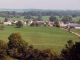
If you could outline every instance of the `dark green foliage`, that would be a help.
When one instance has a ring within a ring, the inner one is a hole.
[[[54,60],[58,59],[58,57],[54,52],[54,51],[49,50],[51,49],[47,49],[41,50],[33,48],[33,46],[31,44],[26,52],[26,54],[23,59],[24,60]]]
[[[68,16],[63,16],[62,21],[65,23],[71,22],[72,20],[72,18]]]
[[[2,40],[0,40],[0,59],[3,59],[6,55],[7,57],[7,50],[8,48],[6,43]]]
[[[38,17],[37,20],[39,21],[43,21],[42,18],[43,17]]]
[[[76,22],[78,23],[79,24],[80,24],[80,20]]]
[[[53,16],[50,16],[49,21],[54,22],[58,19],[57,18]]]
[[[37,20],[39,21],[43,21],[42,16],[42,14],[40,13],[38,13],[38,17]]]
[[[17,27],[20,28],[22,27],[20,26],[23,26],[22,22],[20,21],[19,20],[16,24]]]
[[[9,39],[8,46],[8,54],[13,57],[21,57],[23,53],[24,53],[27,48],[27,43],[23,40],[22,39],[21,34],[19,33],[15,33],[11,34],[8,38]]]
[[[80,42],[75,42],[75,44],[73,44],[73,43],[70,39],[67,43],[69,44],[65,46],[67,47],[66,48],[62,50],[61,57],[62,55],[62,60],[80,60]]]
[[[0,59],[1,60],[15,60],[9,56],[5,56],[4,58]]]
[[[33,20],[33,21],[30,26],[38,26],[38,24],[36,20]]]
[[[3,24],[0,24],[0,30],[2,30],[3,31],[5,27]]]
[[[5,18],[4,21],[4,22],[8,22],[9,20],[9,18]]]
[[[58,20],[57,19],[54,23],[55,28],[56,27],[60,27]]]
[[[25,17],[24,15],[24,19],[32,19],[34,18],[30,15],[26,15]]]
[[[74,19],[77,15],[78,14],[72,14],[72,16]]]
[[[52,10],[54,11],[50,10],[51,11],[47,10],[32,10],[28,11],[30,10],[27,11],[25,9],[21,10],[22,11],[26,11],[26,12],[15,12],[15,10],[13,11],[1,11],[0,13],[0,17],[15,17],[19,18],[21,16],[31,15],[32,16],[37,16],[39,13],[43,16],[52,16],[50,15],[58,16],[63,17],[61,16],[69,15],[73,17],[80,16],[80,12],[79,14],[80,11],[74,10],[69,10],[71,11],[67,10]],[[19,10],[18,9],[18,11],[19,11]]]

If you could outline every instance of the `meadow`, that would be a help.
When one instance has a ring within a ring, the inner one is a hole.
[[[79,34],[80,34],[80,29],[71,29],[71,31],[75,32]]]
[[[59,52],[64,48],[66,43],[67,43],[68,40],[73,40],[73,42],[78,41],[80,41],[80,40],[76,35],[69,33],[69,32],[59,28],[53,27],[38,27],[24,26],[21,28],[15,28],[15,26],[5,26],[4,31],[1,31],[0,29],[0,39],[5,40],[3,41],[8,42],[8,38],[10,35],[10,34],[18,32],[22,34],[22,39],[26,41],[26,43],[27,41],[29,45],[33,45],[35,48],[44,49],[49,48],[54,49],[57,53],[61,53]]]
[[[24,17],[22,15],[20,18],[14,18],[16,17],[10,18],[8,19],[12,20],[27,20],[29,19],[24,19]],[[42,16],[42,19],[45,21],[49,21],[49,17],[51,16]],[[78,22],[76,21],[80,20],[80,16],[78,16],[76,17],[71,19],[75,22]],[[3,22],[5,18],[4,17],[0,17],[0,21],[2,21]],[[59,21],[63,19],[58,16],[56,16]],[[32,16],[35,18],[37,18],[37,16]]]

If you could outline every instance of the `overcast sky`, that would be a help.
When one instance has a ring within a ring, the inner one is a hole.
[[[57,9],[64,10],[80,10],[80,0],[0,0],[0,8],[4,8],[15,9],[35,9],[33,8],[40,9],[55,9],[59,10]]]

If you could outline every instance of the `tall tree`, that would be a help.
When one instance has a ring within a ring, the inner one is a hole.
[[[9,20],[9,18],[5,18],[4,21],[4,22],[8,22]]]
[[[71,22],[72,20],[72,18],[68,16],[63,16],[62,21],[65,23]]]
[[[42,16],[42,14],[40,13],[38,13],[38,17],[37,20],[39,21],[43,21]]]
[[[23,27],[23,23],[20,21],[19,20],[16,24],[17,27],[20,28],[21,28],[22,25]]]
[[[80,24],[80,20],[76,22],[78,23],[79,24]]]
[[[21,34],[19,33],[13,33],[7,38],[9,39],[8,46],[8,54],[11,56],[16,58],[17,57],[21,58],[22,54],[26,51],[27,47],[27,43],[23,40]]]
[[[49,21],[54,22],[58,19],[52,15],[51,17],[50,15]]]

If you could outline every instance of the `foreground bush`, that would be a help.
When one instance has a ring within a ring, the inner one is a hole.
[[[55,54],[54,50],[53,52],[49,49],[42,50],[36,49],[33,47],[33,45],[28,46],[26,42],[22,39],[22,37],[20,33],[13,33],[7,38],[9,39],[8,46],[8,52],[7,50],[8,55],[16,59],[23,60],[53,60],[59,57]]]
[[[8,46],[8,53],[11,57],[18,58],[22,58],[23,53],[24,53],[27,48],[27,44],[22,38],[21,34],[19,33],[13,33],[7,38],[9,39]]]
[[[3,24],[0,24],[0,30],[2,30],[3,31],[5,27]]]
[[[3,59],[6,55],[7,57],[7,48],[8,50],[7,45],[3,40],[0,40],[0,59]]]
[[[80,60],[80,42],[75,42],[75,43],[74,45],[70,39],[68,42],[68,45],[66,45],[66,48],[62,50],[61,57],[62,60]]]

